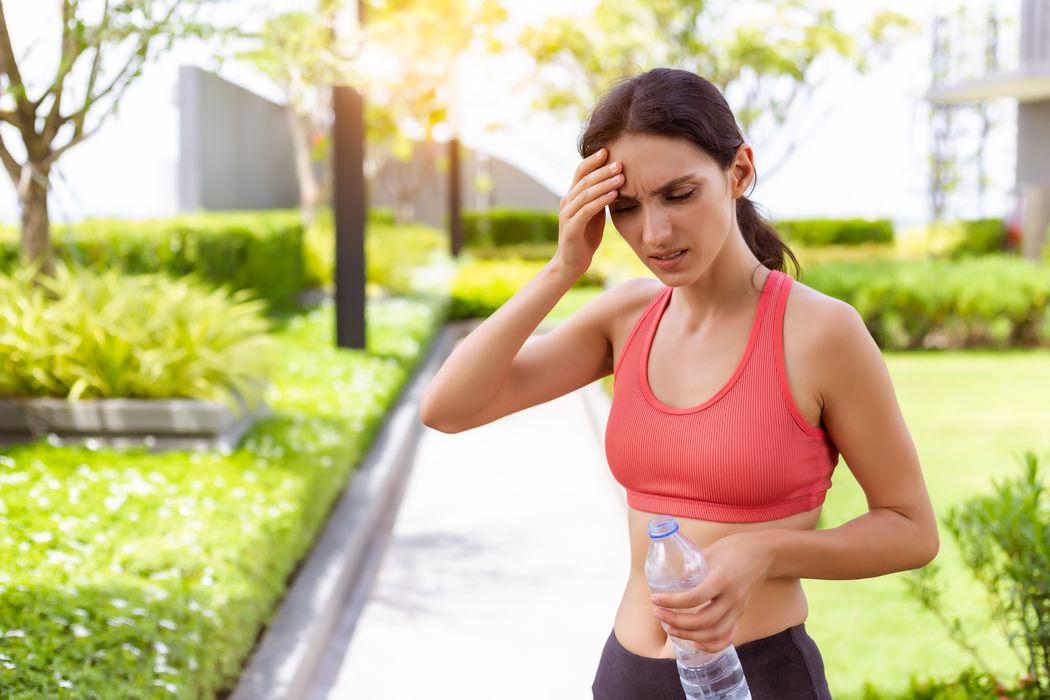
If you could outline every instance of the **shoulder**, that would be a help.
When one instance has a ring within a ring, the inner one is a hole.
[[[794,357],[805,358],[825,385],[837,384],[854,373],[868,370],[883,363],[881,353],[858,311],[848,303],[820,292],[796,280],[792,284],[785,311],[784,330],[785,352],[791,345]]]

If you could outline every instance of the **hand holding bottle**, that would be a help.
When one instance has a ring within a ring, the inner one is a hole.
[[[711,652],[717,652],[732,643],[740,617],[758,586],[767,578],[772,561],[772,553],[754,533],[746,532],[726,536],[702,550],[709,572],[701,584],[686,592],[653,594],[651,601],[658,608],[653,612],[665,625],[668,635],[697,642],[699,648]]]

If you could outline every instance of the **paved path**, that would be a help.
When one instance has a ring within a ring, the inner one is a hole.
[[[358,591],[345,612],[336,641],[324,659],[309,700],[399,700],[413,698],[532,700],[538,698],[589,699],[591,682],[627,578],[629,563],[625,496],[605,463],[602,434],[609,405],[597,382],[578,391],[467,432],[449,435],[428,428],[422,437],[398,513],[392,513],[389,540],[378,544],[369,564],[377,570],[371,589]]]

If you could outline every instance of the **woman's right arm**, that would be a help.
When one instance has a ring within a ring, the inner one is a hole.
[[[558,251],[542,270],[456,347],[427,387],[421,400],[420,417],[424,424],[444,432],[459,432],[554,398],[585,385],[612,371],[606,321],[612,302],[604,292],[550,332],[526,342],[557,303],[587,269],[602,237],[605,220],[604,210],[622,181],[618,168],[599,167],[605,156],[604,149],[582,161],[575,174],[573,185],[561,203]]]

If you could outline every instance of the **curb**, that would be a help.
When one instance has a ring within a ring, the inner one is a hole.
[[[371,581],[362,580],[362,571],[380,524],[392,526],[413,462],[412,458],[424,427],[418,417],[418,403],[423,390],[458,341],[477,325],[477,320],[447,323],[382,423],[368,453],[335,504],[316,542],[308,553],[238,681],[229,700],[298,700],[305,697],[326,649],[335,634],[345,604],[358,586],[371,586]]]

